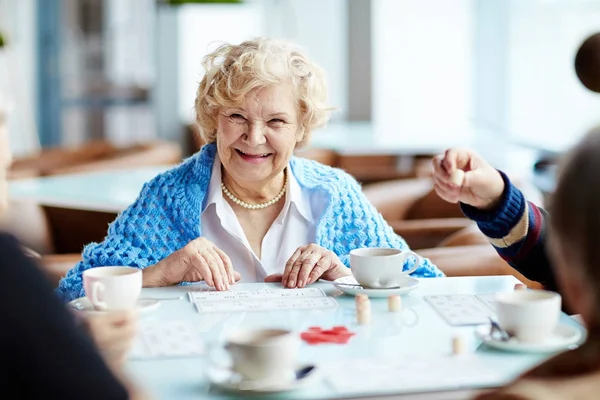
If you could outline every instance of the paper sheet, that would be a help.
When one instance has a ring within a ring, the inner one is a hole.
[[[167,322],[160,322],[146,323],[140,326],[140,331],[130,354],[130,359],[174,358],[201,356],[204,352],[204,343],[200,335],[202,331],[201,326],[184,321],[169,321]]]
[[[246,290],[241,290],[219,291],[213,290],[194,292],[189,292],[188,294],[190,301],[216,301],[241,300],[264,299],[297,298],[303,298],[326,297],[325,293],[321,289],[312,287],[313,288],[285,289],[268,289]]]
[[[454,326],[477,325],[489,323],[489,317],[494,316],[495,312],[491,295],[458,295],[440,295],[424,296],[424,300],[434,308],[449,324]]]
[[[224,301],[195,301],[194,303],[199,313],[232,312],[273,311],[282,310],[330,309],[335,309],[338,305],[336,300],[331,297],[296,298],[292,297],[290,298],[244,299],[239,299]]]
[[[379,391],[385,391],[455,389],[481,386],[494,385],[502,382],[507,378],[486,361],[474,356],[433,356],[408,355],[395,359],[354,359],[340,360],[326,366],[327,376],[329,381],[336,391],[343,393],[370,392],[375,388]]]

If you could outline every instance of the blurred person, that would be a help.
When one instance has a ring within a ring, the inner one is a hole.
[[[494,168],[477,153],[470,149],[453,148],[433,158],[433,171],[434,189],[441,198],[452,203],[459,203],[465,216],[476,222],[479,228],[503,259],[528,279],[539,282],[548,290],[558,291],[556,279],[546,252],[547,212],[525,198],[523,194],[510,180],[505,173]]]
[[[588,37],[581,45],[576,55],[574,65],[576,73],[581,83],[589,90],[600,94],[600,33],[596,33]]]
[[[469,149],[448,149],[444,155],[439,155],[433,159],[435,189],[440,198],[453,203],[460,202],[463,213],[476,222],[482,233],[486,236],[502,258],[527,278],[539,282],[548,290],[560,291],[546,251],[546,211],[525,199],[523,193],[512,184],[506,175],[491,166],[475,152]],[[583,86],[591,91],[600,93],[600,32],[585,38],[575,55],[574,66],[575,72]]]
[[[4,283],[0,295],[0,353],[2,361],[0,371],[2,390],[8,393],[18,393],[20,398],[40,398],[58,396],[67,399],[114,399],[141,398],[142,394],[121,376],[121,367],[136,332],[136,316],[130,312],[108,313],[91,315],[82,313],[80,319],[75,318],[54,293],[51,284],[37,263],[33,252],[27,250],[11,235],[0,233],[0,274]],[[6,129],[0,123],[0,213],[7,212],[8,197],[6,173],[11,163],[11,156]]]
[[[227,290],[234,282],[279,281],[287,288],[303,287],[321,278],[330,280],[349,275],[349,251],[362,247],[409,248],[404,240],[395,233],[365,196],[356,180],[341,170],[293,156],[294,150],[307,144],[314,130],[327,124],[332,110],[327,104],[327,90],[324,72],[291,42],[260,37],[237,45],[225,44],[203,59],[204,75],[199,85],[195,102],[196,120],[204,145],[200,151],[179,165],[146,183],[137,200],[116,218],[103,242],[89,244],[84,249],[82,259],[61,281],[57,290],[66,301],[83,295],[82,272],[89,268],[110,265],[119,265],[143,268],[143,286],[150,287],[202,281],[219,290]],[[426,258],[413,275],[421,277],[443,276],[442,272]]]
[[[600,126],[590,132],[569,153],[561,165],[557,186],[550,202],[549,231],[546,241],[553,267],[552,272],[564,298],[573,310],[580,314],[588,330],[585,343],[576,349],[567,351],[556,356],[527,372],[505,387],[479,396],[476,400],[508,400],[597,399],[600,391],[600,254],[597,250],[600,245],[598,234],[600,230],[600,188],[595,184],[600,170]],[[502,207],[504,200],[494,203],[495,193],[483,191],[483,186],[475,184],[484,174],[478,175],[479,165],[471,164],[465,176],[465,185],[470,193],[461,197],[480,207]],[[448,196],[449,191],[444,188],[443,194]],[[457,165],[462,165],[462,157]],[[544,214],[544,222],[548,216]]]

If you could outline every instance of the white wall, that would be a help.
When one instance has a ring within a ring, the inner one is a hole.
[[[204,5],[188,5],[180,7],[178,13],[179,35],[179,115],[184,124],[193,121],[193,106],[197,86],[201,76],[200,62],[203,56],[221,42],[236,43],[262,35],[290,39],[304,47],[308,53],[326,71],[330,92],[330,104],[339,109],[334,113],[334,119],[344,119],[347,111],[347,34],[347,0],[250,0],[242,4]]]
[[[372,117],[378,141],[406,141],[423,143],[442,140],[446,143],[460,143],[472,137],[471,126],[473,115],[472,71],[473,67],[472,41],[473,31],[473,0],[373,0],[372,18],[373,48],[372,68],[373,72]]]
[[[326,71],[329,90],[329,96],[331,105],[338,108],[332,116],[332,120],[344,120],[348,113],[348,23],[348,0],[254,0],[262,3],[262,18],[264,22],[264,34],[268,36],[286,38],[294,41],[305,48],[309,55]]]
[[[585,89],[576,76],[574,69],[574,57],[581,43],[591,34],[600,32],[600,1],[572,0],[560,2],[510,0],[509,29],[509,40],[507,65],[509,77],[507,99],[508,105],[507,130],[519,141],[552,149],[561,150],[578,140],[589,128],[600,123],[600,95]]]
[[[262,18],[259,4],[252,2],[240,4],[207,4],[178,6],[178,40],[179,52],[178,61],[179,115],[183,124],[190,124],[194,119],[193,107],[197,88],[201,77],[201,63],[203,56],[223,42],[237,43],[253,38],[262,34]]]

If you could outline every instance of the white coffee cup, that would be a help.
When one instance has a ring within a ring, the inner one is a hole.
[[[282,382],[291,379],[294,375],[300,344],[299,334],[283,329],[256,329],[239,331],[230,336],[225,346],[231,358],[232,364],[230,368],[247,380]]]
[[[352,273],[357,282],[361,285],[373,288],[387,288],[397,286],[401,286],[406,280],[409,274],[415,271],[424,259],[414,252],[387,248],[361,248],[350,251],[350,264]],[[413,267],[408,270],[403,270],[405,263],[410,256],[416,259]]]
[[[556,328],[560,317],[561,309],[561,296],[555,292],[543,290],[516,290],[511,292],[501,293],[496,296],[496,309],[498,322],[501,327],[511,335],[516,337],[520,341],[528,343],[542,342],[550,337]]]
[[[142,285],[142,270],[134,267],[107,266],[87,269],[83,273],[83,283],[86,296],[95,309],[100,310],[116,310],[129,309],[134,307],[141,293]]]

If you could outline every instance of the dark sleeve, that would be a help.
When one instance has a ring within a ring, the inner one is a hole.
[[[101,399],[127,399],[128,394],[125,388],[112,373],[99,354],[91,339],[77,327],[71,315],[54,293],[50,283],[32,259],[25,256],[16,240],[8,235],[0,234],[0,275],[2,279],[2,286],[0,290],[0,353],[2,357],[0,382],[6,379],[7,387],[2,390],[9,392],[8,388],[12,388],[24,398]]]
[[[469,218],[475,221],[480,229],[497,251],[499,255],[513,267],[529,279],[539,282],[546,288],[550,290],[557,290],[556,279],[546,252],[547,214],[545,210],[526,200],[522,192],[512,184],[507,176],[501,172],[505,187],[500,203],[495,209],[488,211],[483,211],[465,204],[461,204],[462,211]]]

